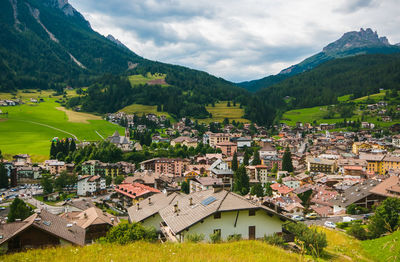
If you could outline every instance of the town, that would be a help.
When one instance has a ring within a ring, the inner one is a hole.
[[[298,123],[292,127],[285,124],[273,127],[273,132],[263,127],[226,120],[222,123],[202,124],[187,118],[171,124],[167,118],[151,114],[139,116],[120,113],[106,115],[106,120],[125,127],[125,133],[121,134],[116,131],[102,142],[83,142],[70,138],[53,138],[49,144],[50,158],[41,163],[33,163],[29,154],[14,155],[12,160],[2,159],[0,164],[1,208],[0,245],[4,253],[67,244],[83,246],[108,237],[110,230],[124,223],[137,223],[153,229],[159,242],[184,242],[197,237],[199,241],[210,241],[232,239],[260,239],[267,236],[279,236],[286,242],[293,241],[293,232],[288,232],[284,225],[289,222],[310,225],[317,225],[335,229],[357,226],[367,223],[376,208],[388,199],[399,198],[400,150],[400,135],[389,135],[398,131],[398,126],[394,125],[384,133],[363,125],[358,131],[336,130],[335,125],[325,124]],[[377,236],[385,232],[385,228],[380,228]]]

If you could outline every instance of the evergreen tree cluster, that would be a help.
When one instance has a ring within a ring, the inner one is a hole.
[[[239,194],[244,195],[248,194],[249,192],[250,186],[249,181],[249,177],[246,172],[246,169],[244,165],[240,165],[240,166],[236,171],[234,174],[233,189],[233,191]]]
[[[75,140],[72,138],[66,138],[59,140],[58,138],[56,141],[52,141],[50,149],[50,158],[53,159],[64,160],[66,156],[75,152],[76,151],[76,147]]]

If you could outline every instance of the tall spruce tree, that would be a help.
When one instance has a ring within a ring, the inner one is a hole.
[[[76,151],[76,147],[75,140],[72,138],[69,148],[70,153],[71,152],[75,152]]]
[[[238,165],[237,152],[235,151],[233,156],[232,165],[232,170],[235,171],[238,169]]]
[[[10,210],[8,215],[8,219],[7,221],[8,223],[13,222],[17,219],[19,219],[23,220],[30,216],[33,212],[32,213],[31,208],[26,205],[24,201],[18,198],[15,198],[10,206]]]
[[[244,165],[240,165],[236,171],[234,175],[234,192],[236,192],[242,195],[246,195],[249,191],[249,178],[246,172],[246,169]]]
[[[253,156],[252,166],[253,165],[259,165],[261,164],[261,160],[260,159],[258,150],[255,150]]]
[[[282,164],[282,170],[284,171],[293,172],[294,168],[293,167],[291,153],[289,147],[286,147],[283,157]]]
[[[1,157],[0,158],[0,188],[7,188],[9,185],[9,181],[7,173],[7,171]]]
[[[55,159],[57,153],[56,144],[55,146],[54,141],[52,141],[50,151],[50,157],[51,159]]]
[[[245,166],[249,165],[249,154],[247,150],[245,150],[244,156],[243,163]]]

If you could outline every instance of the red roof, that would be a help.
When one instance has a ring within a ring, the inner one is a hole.
[[[271,189],[278,192],[279,193],[283,195],[287,194],[293,191],[295,189],[290,188],[285,185],[279,184],[280,183],[275,183],[271,185]]]
[[[362,166],[344,166],[344,169],[349,170],[357,170],[362,171]]]
[[[158,193],[160,193],[160,191],[154,188],[138,183],[134,183],[132,184],[124,184],[118,185],[115,189],[116,192],[123,194],[131,198],[135,199],[141,196],[151,192]]]

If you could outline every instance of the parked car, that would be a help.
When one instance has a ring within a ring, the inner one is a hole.
[[[369,219],[372,215],[373,214],[364,214],[363,217],[364,221],[365,220]]]
[[[343,222],[350,222],[356,220],[356,218],[354,218],[346,216],[347,217],[343,217]]]
[[[294,215],[292,218],[293,220],[298,221],[304,221],[304,217],[299,215]]]
[[[330,221],[327,221],[323,224],[327,227],[332,228],[336,228],[336,224]]]
[[[306,215],[306,218],[309,219],[317,219],[318,217],[319,216],[315,213],[310,213]]]

